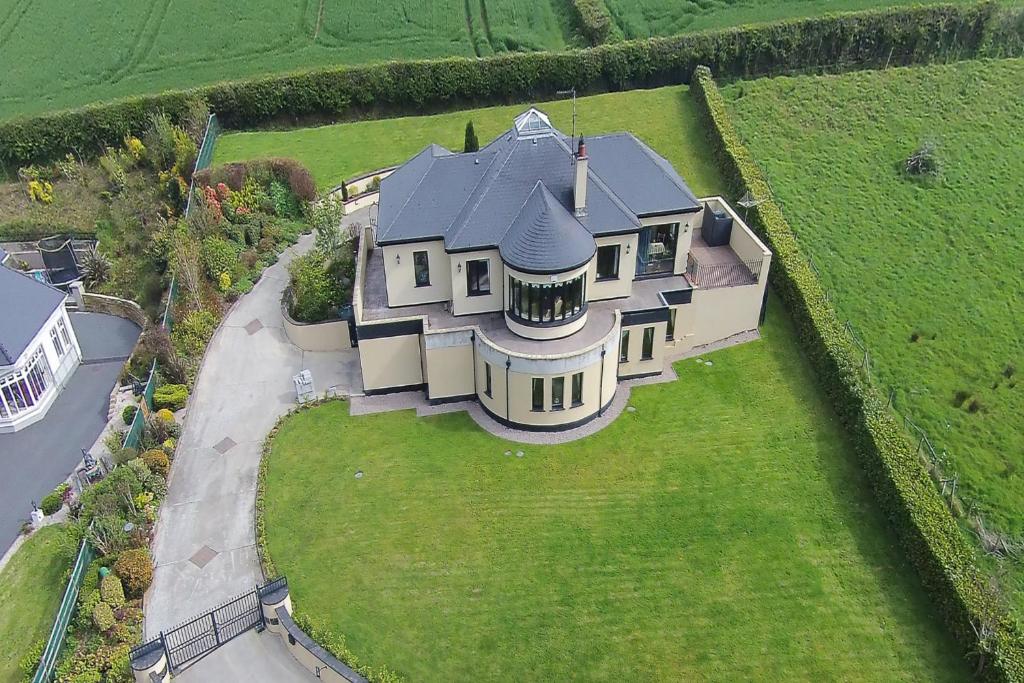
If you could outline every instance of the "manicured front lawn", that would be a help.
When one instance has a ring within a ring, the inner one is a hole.
[[[269,456],[266,503],[269,548],[279,570],[289,577],[296,608],[327,623],[365,663],[390,666],[411,681],[500,680],[963,680],[968,673],[875,505],[853,455],[800,353],[788,322],[773,299],[763,340],[710,355],[713,367],[687,360],[677,363],[679,381],[636,389],[629,402],[637,408],[589,438],[561,446],[522,446],[491,437],[462,413],[418,419],[411,411],[352,418],[345,403],[337,402],[298,413],[283,424]]]
[[[48,526],[37,532],[23,544],[0,573],[0,663],[0,683],[21,683],[19,662],[35,643],[48,637],[66,586],[65,574],[71,569],[73,549],[65,538],[67,530],[60,526]]]
[[[805,250],[812,255],[843,319],[851,320],[871,351],[872,369],[884,389],[895,388],[895,404],[925,428],[939,453],[945,453],[944,472],[958,478],[958,492],[985,517],[985,526],[1024,539],[1024,386],[1019,386],[1024,363],[1024,295],[1021,190],[1024,177],[1024,58],[821,77],[765,79],[726,87],[738,127],[766,172]],[[901,170],[906,158],[928,140],[935,143],[944,169],[935,181],[914,181]],[[1018,561],[1006,562],[1017,607],[1024,611],[1024,566]]]
[[[454,151],[462,152],[466,122],[472,120],[481,146],[512,127],[513,118],[531,105],[520,104],[427,116],[356,122],[296,130],[248,132],[223,135],[217,141],[214,163],[278,156],[298,159],[311,170],[321,189],[328,189],[359,174],[402,163],[433,142]],[[713,162],[688,89],[684,85],[650,90],[640,90],[577,98],[577,131],[587,135],[628,130],[647,143],[670,161],[699,196],[720,192],[723,186]],[[572,132],[572,100],[534,103],[549,115],[554,125],[567,134]]]

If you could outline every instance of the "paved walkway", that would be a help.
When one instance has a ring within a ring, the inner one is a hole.
[[[82,350],[82,362],[42,420],[17,432],[0,435],[0,556],[16,538],[22,521],[29,518],[32,500],[37,502],[70,474],[82,459],[81,448],[90,449],[106,425],[110,395],[126,359],[130,354],[140,333],[139,327],[124,318],[98,313],[71,313],[70,319]]]
[[[156,567],[153,586],[147,594],[145,606],[145,632],[147,639],[263,582],[255,547],[254,524],[255,487],[263,440],[278,418],[296,405],[292,377],[304,368],[312,370],[318,393],[334,385],[344,392],[361,387],[357,352],[306,353],[289,343],[282,326],[280,300],[287,281],[287,263],[312,246],[312,236],[307,235],[295,246],[286,250],[277,264],[267,269],[253,291],[237,302],[218,329],[209,346],[189,404],[153,546]],[[200,662],[186,680],[209,680],[200,671],[219,672],[215,680],[305,681],[313,678],[290,657],[284,648],[273,647],[270,635],[251,635],[230,643]],[[244,668],[236,671],[231,661]]]

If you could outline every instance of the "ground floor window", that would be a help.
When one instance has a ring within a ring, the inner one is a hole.
[[[488,397],[492,397],[492,381],[491,368],[490,364],[485,362],[484,364],[485,372],[485,393]]]
[[[544,410],[544,382],[543,378],[532,378],[532,410],[536,412],[540,412]]]
[[[63,356],[65,352],[65,346],[63,341],[60,337],[56,325],[50,331],[51,342],[52,342],[56,355],[59,358]]]
[[[429,264],[428,251],[413,251],[415,286],[420,287],[430,286]]]
[[[620,348],[619,361],[623,363],[628,361],[629,349],[629,330],[623,330],[621,335]]]
[[[642,349],[641,360],[651,360],[653,357],[653,352],[655,331],[655,327],[651,326],[644,329],[642,345]]]
[[[666,339],[670,341],[674,340],[674,335],[676,320],[677,308],[669,308],[669,318],[666,330]]]
[[[551,410],[561,410],[564,406],[564,377],[556,377],[552,379],[551,402]]]
[[[50,370],[41,345],[31,357],[27,365],[21,370],[0,379],[0,417],[11,417],[35,406],[44,395],[50,384]]]
[[[573,407],[582,405],[583,401],[582,399],[583,391],[583,373],[581,372],[573,374],[572,379],[571,388],[572,394],[571,398]]]

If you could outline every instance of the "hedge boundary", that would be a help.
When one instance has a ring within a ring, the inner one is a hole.
[[[569,0],[580,31],[584,38],[592,45],[596,46],[604,43],[614,36],[616,25],[606,5],[604,0]]]
[[[556,91],[572,87],[583,93],[684,83],[699,64],[709,65],[721,76],[733,78],[808,71],[843,70],[888,64],[898,65],[996,55],[1024,43],[1024,7],[1003,7],[993,0],[973,4],[904,7],[838,14],[660,38],[625,41],[565,52],[508,53],[481,59],[453,58],[321,69],[216,84],[206,87],[131,98],[38,116],[0,121],[0,167],[9,170],[30,163],[51,161],[71,152],[87,157],[99,154],[106,145],[118,143],[127,134],[141,135],[152,112],[163,111],[179,122],[198,98],[205,102],[227,128],[249,128],[274,123],[419,113],[464,106],[514,102],[553,96]]]
[[[693,75],[691,91],[706,126],[718,163],[735,197],[747,191],[763,202],[749,211],[750,225],[774,252],[771,281],[793,318],[801,344],[849,434],[877,495],[878,501],[894,526],[903,547],[959,643],[970,653],[986,652],[985,678],[1002,681],[1024,681],[1024,639],[1010,613],[985,588],[985,576],[978,566],[974,548],[968,543],[934,486],[925,467],[865,370],[861,368],[858,351],[836,314],[771,191],[770,186],[731,121],[726,105],[708,67],[700,66]],[[983,624],[994,625],[994,635],[982,643],[974,628]]]
[[[66,236],[76,239],[95,239],[96,235],[95,230],[85,230],[66,224],[49,222],[27,218],[18,218],[7,222],[0,222],[0,241],[7,242],[30,242],[57,235]]]

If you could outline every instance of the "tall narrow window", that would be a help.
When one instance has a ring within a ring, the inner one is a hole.
[[[623,330],[621,336],[620,347],[619,362],[623,363],[628,361],[629,349],[629,330]]]
[[[573,374],[572,379],[571,390],[572,392],[571,399],[573,407],[582,405],[583,401],[582,397],[583,393],[583,372]]]
[[[596,276],[598,280],[607,279],[614,279],[618,278],[619,272],[619,259],[620,245],[614,244],[601,246],[597,250],[597,271]]]
[[[71,343],[70,337],[66,327],[64,319],[59,319],[57,323],[57,327],[64,342],[65,346],[70,347]]]
[[[542,412],[544,409],[544,382],[543,378],[532,378],[532,410],[536,412]]]
[[[651,326],[644,329],[642,344],[642,349],[641,360],[651,360],[653,357],[654,339],[655,333],[655,327]]]
[[[669,308],[669,318],[666,330],[666,339],[673,342],[675,329],[677,309],[675,308]]]
[[[556,377],[552,379],[551,390],[551,410],[561,410],[564,406],[564,377]]]
[[[466,261],[467,277],[467,291],[469,296],[480,296],[490,294],[489,271],[489,261],[486,259],[478,259]]]
[[[414,251],[413,258],[415,274],[415,285],[418,287],[424,287],[430,285],[428,252],[424,251]]]
[[[491,368],[490,364],[485,362],[484,364],[485,370],[485,393],[488,397],[492,397],[492,381]]]
[[[65,346],[59,335],[57,327],[55,325],[50,331],[51,340],[56,354],[58,358],[63,356],[65,352]]]

